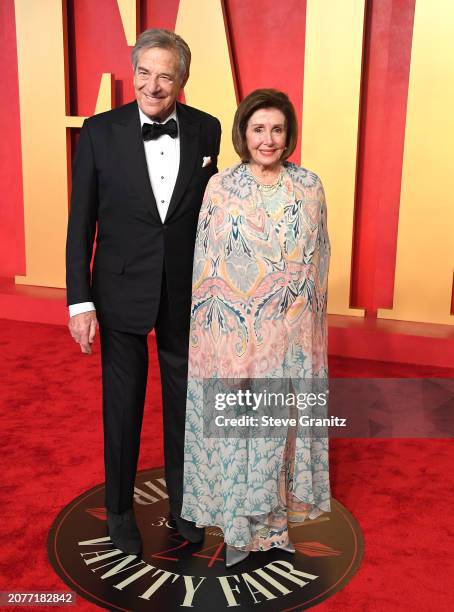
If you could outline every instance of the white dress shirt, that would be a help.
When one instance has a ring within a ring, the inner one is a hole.
[[[144,142],[144,147],[149,176],[151,185],[155,198],[159,214],[163,224],[165,220],[176,181],[179,168],[180,156],[180,139],[179,134],[175,139],[166,134],[162,135],[157,139]],[[81,313],[95,310],[94,302],[84,302],[75,304],[69,305],[69,313],[70,317],[74,316]],[[145,123],[154,123],[154,121],[147,117],[139,107],[139,113],[141,126]],[[178,126],[178,120],[176,110],[166,119],[165,123],[171,119],[175,119]]]
[[[179,136],[172,138],[166,134],[157,139],[144,142],[145,153],[150,180],[161,220],[164,223],[176,181],[179,168],[180,154],[180,141]],[[155,123],[139,109],[141,126],[145,123]],[[165,123],[173,118],[179,125],[175,109],[174,112],[166,119]]]

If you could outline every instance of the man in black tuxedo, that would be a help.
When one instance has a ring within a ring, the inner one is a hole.
[[[203,540],[203,530],[181,518],[187,369],[193,252],[198,215],[207,181],[216,171],[221,133],[219,120],[205,113],[176,101],[189,76],[190,50],[180,37],[167,30],[152,29],[144,32],[138,39],[132,53],[136,101],[87,119],[83,126],[73,168],[73,183],[67,242],[67,291],[70,310],[69,329],[84,353],[90,353],[99,320],[102,362],[106,495],[109,533],[114,544],[126,553],[139,554],[142,543],[133,513],[133,496],[148,370],[147,334],[155,328],[162,383],[165,471],[171,513],[179,532],[192,543]],[[96,247],[92,275],[89,268],[96,234]]]

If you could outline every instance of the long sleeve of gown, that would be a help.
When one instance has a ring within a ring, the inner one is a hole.
[[[315,194],[319,204],[317,226],[317,232],[314,251],[311,264],[314,286],[315,295],[313,329],[314,334],[313,347],[313,376],[317,376],[326,377],[328,372],[327,345],[328,328],[327,320],[328,276],[330,256],[330,245],[327,226],[327,209],[324,188],[319,178],[315,187]]]

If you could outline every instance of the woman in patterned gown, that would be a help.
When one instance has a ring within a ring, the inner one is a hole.
[[[330,493],[327,438],[313,436],[299,426],[283,437],[249,438],[203,437],[203,399],[204,383],[223,379],[291,379],[295,390],[302,379],[327,378],[327,324],[326,319],[327,279],[330,248],[327,232],[325,199],[321,180],[313,173],[287,161],[296,147],[298,128],[294,107],[284,93],[269,88],[253,91],[242,101],[236,112],[232,133],[234,146],[242,162],[210,178],[199,217],[194,256],[185,446],[184,495],[181,516],[201,526],[218,526],[223,530],[226,547],[226,565],[230,566],[246,557],[250,552],[278,547],[294,553],[288,534],[288,521],[300,522],[330,511]]]

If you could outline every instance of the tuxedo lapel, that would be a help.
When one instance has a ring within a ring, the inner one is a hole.
[[[120,154],[123,165],[133,185],[146,206],[157,220],[161,222],[155,198],[151,186],[147,165],[141,131],[141,125],[137,103],[133,103],[125,108],[125,117],[113,124],[114,135]]]
[[[177,114],[179,127],[180,143],[180,158],[179,169],[173,193],[170,201],[168,210],[165,221],[167,221],[175,211],[183,196],[194,171],[197,155],[199,148],[199,123],[193,120],[187,108],[177,103]]]

